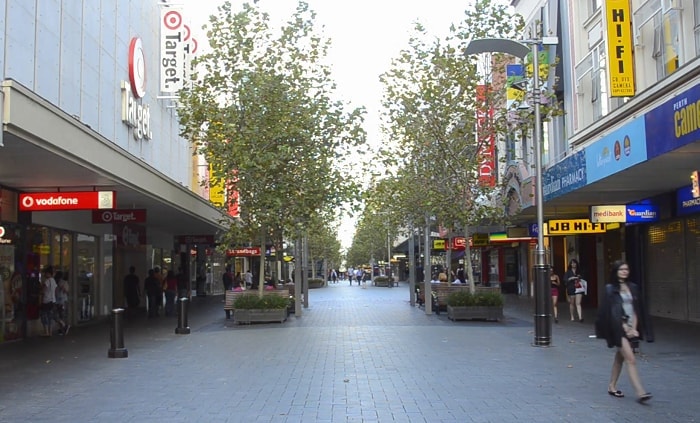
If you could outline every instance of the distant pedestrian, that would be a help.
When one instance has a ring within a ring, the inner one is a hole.
[[[178,282],[177,278],[172,270],[168,270],[165,279],[165,316],[174,316],[175,314],[174,310],[177,291]]]
[[[245,273],[244,275],[244,279],[246,287],[251,288],[253,284],[253,276],[249,268]]]
[[[124,293],[127,303],[128,309],[133,310],[137,309],[140,303],[140,288],[139,286],[140,282],[139,278],[135,273],[135,266],[130,266],[128,274],[124,277],[123,284]]]
[[[550,266],[550,288],[552,300],[553,308],[554,319],[555,323],[558,323],[558,304],[559,290],[561,283],[559,276],[555,272],[553,266]]]
[[[629,281],[629,266],[627,262],[619,260],[614,263],[611,282],[606,285],[606,290],[603,301],[599,308],[595,326],[596,336],[606,340],[608,348],[617,347],[614,358],[608,390],[609,395],[617,397],[624,397],[623,393],[616,387],[622,369],[623,363],[627,363],[627,372],[639,403],[644,403],[653,397],[644,388],[638,373],[634,352],[640,340],[646,336],[647,342],[653,342],[654,339],[649,317],[637,285]]]
[[[581,304],[584,293],[576,291],[581,288],[581,277],[578,260],[574,259],[571,259],[565,275],[565,280],[570,312],[571,321],[575,321],[575,316],[574,311],[576,310],[578,314],[578,320],[582,323],[584,320],[582,314],[582,308]]]
[[[57,285],[53,276],[54,274],[52,266],[47,266],[44,270],[43,274],[44,278],[41,284],[40,299],[40,317],[44,331],[43,336],[52,336],[52,331],[53,311],[55,304],[55,293]]]
[[[231,290],[233,286],[233,277],[231,265],[227,265],[225,268],[225,271],[222,276],[222,281],[224,288],[225,291]]]
[[[362,283],[362,281],[364,273],[362,269],[361,268],[357,268],[355,271],[355,278],[357,282],[358,286]]]
[[[155,274],[154,269],[149,269],[147,277],[144,282],[145,290],[148,301],[147,305],[148,307],[148,317],[156,317],[160,314],[158,310],[162,302],[163,293],[162,286]]]
[[[67,322],[67,308],[69,289],[69,284],[67,280],[67,274],[60,271],[57,271],[54,278],[56,282],[55,299],[56,299],[53,318],[60,326],[60,334],[67,335],[70,328],[70,326]]]

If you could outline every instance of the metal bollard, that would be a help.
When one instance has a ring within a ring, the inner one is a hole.
[[[188,325],[188,305],[189,301],[187,297],[181,297],[178,302],[178,326],[175,330],[175,334],[190,334],[190,329]]]
[[[108,351],[108,358],[124,358],[128,357],[128,350],[124,347],[123,326],[124,309],[120,308],[112,309],[112,325],[110,329],[110,348]]]

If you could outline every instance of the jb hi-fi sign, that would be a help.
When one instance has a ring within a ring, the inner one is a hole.
[[[56,192],[24,193],[19,195],[19,211],[55,211],[78,210],[112,209],[116,203],[116,193],[113,191],[88,191],[84,192]]]

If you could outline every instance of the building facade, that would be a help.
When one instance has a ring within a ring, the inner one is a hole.
[[[559,44],[549,48],[550,57],[558,57],[559,63],[555,68],[557,98],[563,102],[564,116],[545,125],[545,147],[548,151],[543,178],[545,226],[552,264],[561,275],[571,257],[579,259],[589,284],[589,304],[595,306],[609,277],[610,264],[617,259],[625,259],[630,262],[635,280],[641,284],[653,315],[685,321],[700,322],[700,265],[697,259],[700,248],[700,199],[691,179],[700,167],[700,122],[697,105],[700,98],[700,39],[697,35],[700,24],[700,1],[694,0],[565,0],[535,1],[514,0],[511,5],[530,22],[542,22],[542,33],[559,36]],[[535,208],[523,201],[520,221],[523,226],[534,221]],[[527,192],[532,184],[531,178],[524,177],[520,189]]]
[[[142,283],[148,268],[160,267],[174,272],[180,266],[194,286],[215,278],[212,261],[207,255],[221,226],[222,213],[211,204],[198,183],[199,166],[188,140],[180,138],[174,90],[165,91],[161,75],[172,75],[161,57],[168,48],[191,49],[192,45],[176,45],[163,42],[163,29],[185,31],[181,14],[164,15],[164,2],[119,0],[89,1],[44,0],[40,1],[7,0],[0,4],[0,44],[5,52],[0,58],[2,128],[0,142],[0,279],[2,283],[2,341],[34,335],[40,327],[37,318],[37,283],[41,283],[41,269],[50,266],[65,273],[70,284],[69,321],[73,324],[93,321],[124,305],[123,278],[130,266],[135,266]],[[176,65],[183,66],[184,57]]]

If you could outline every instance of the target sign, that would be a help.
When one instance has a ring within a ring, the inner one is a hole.
[[[129,77],[133,94],[137,98],[142,98],[146,92],[146,73],[145,56],[141,39],[137,37],[133,37],[130,43],[129,52],[129,64],[128,62]]]
[[[174,31],[179,29],[182,24],[182,17],[181,13],[177,10],[171,10],[164,13],[163,19],[163,23],[165,27],[169,30]]]

